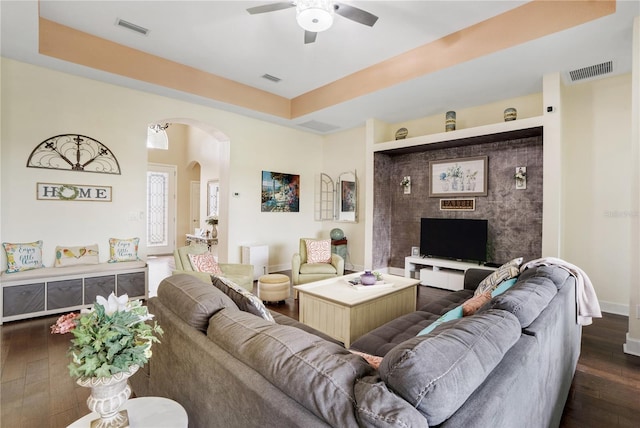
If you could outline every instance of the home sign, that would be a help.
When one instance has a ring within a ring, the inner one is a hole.
[[[112,186],[102,186],[71,184],[49,183],[37,183],[37,200],[44,200],[82,201],[94,201],[111,202],[112,198]]]

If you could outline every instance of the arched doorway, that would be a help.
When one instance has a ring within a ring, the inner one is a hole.
[[[214,250],[223,262],[227,257],[227,231],[228,223],[227,210],[229,162],[229,140],[225,135],[210,125],[190,119],[180,118],[160,120],[160,124],[170,123],[166,130],[169,142],[169,150],[148,149],[149,162],[176,165],[176,200],[174,243],[174,247],[184,245],[186,233],[193,234],[196,229],[207,229],[206,219],[209,214],[209,184],[215,181],[219,187],[218,198],[218,245]],[[194,191],[194,186],[199,186],[200,192]],[[199,215],[194,214],[194,209],[199,209]],[[192,201],[195,196],[199,201]],[[148,253],[152,254],[150,246]]]

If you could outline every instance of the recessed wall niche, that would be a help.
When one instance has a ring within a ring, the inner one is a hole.
[[[410,255],[412,246],[420,246],[420,218],[425,217],[488,219],[488,261],[503,263],[513,258],[522,256],[526,260],[540,257],[542,245],[543,151],[542,135],[512,139],[498,138],[494,141],[459,146],[441,145],[425,145],[410,152],[396,153],[377,152],[374,156],[374,173],[373,268],[391,267],[404,268],[404,257]],[[488,196],[475,196],[475,211],[440,211],[439,197],[429,197],[429,161],[465,158],[488,155]],[[527,190],[516,190],[514,183],[514,166],[527,165]],[[404,194],[401,183],[403,177],[410,175],[412,190],[410,194]]]

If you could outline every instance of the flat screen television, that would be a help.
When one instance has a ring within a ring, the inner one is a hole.
[[[474,219],[421,218],[420,251],[421,255],[429,257],[443,258],[470,261],[485,262],[487,258],[487,220]]]

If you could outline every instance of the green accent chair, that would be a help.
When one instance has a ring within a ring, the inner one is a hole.
[[[336,254],[331,254],[331,263],[307,263],[307,253],[305,240],[310,238],[301,238],[299,245],[299,253],[294,254],[292,260],[292,279],[293,285],[297,285],[344,275],[344,259],[340,256]]]
[[[210,274],[203,272],[194,271],[188,254],[202,254],[209,251],[206,245],[195,244],[178,248],[174,251],[175,267],[174,274],[181,273],[190,274],[202,279],[204,282],[211,283]],[[224,275],[221,275],[238,285],[246,289],[251,292],[253,291],[253,266],[249,264],[240,264],[218,263]]]

